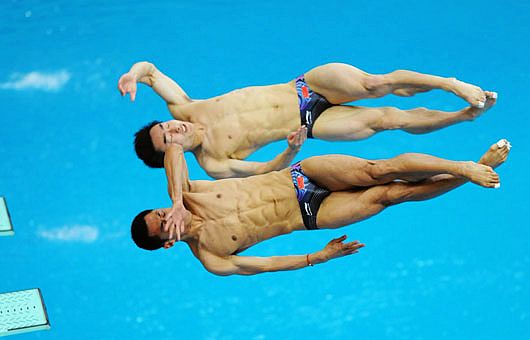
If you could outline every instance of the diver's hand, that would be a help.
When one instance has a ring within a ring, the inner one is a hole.
[[[120,78],[118,84],[118,88],[122,96],[124,96],[128,93],[130,94],[130,98],[132,102],[133,100],[134,102],[137,90],[137,77],[134,73],[130,72],[123,74]]]
[[[305,126],[301,126],[295,131],[289,134],[287,137],[288,144],[291,149],[292,150],[298,152],[300,149],[303,143],[306,141],[307,137],[307,127]]]
[[[345,241],[348,236],[344,235],[332,240],[326,245],[324,249],[317,253],[316,259],[320,261],[325,262],[332,259],[349,255],[354,254],[358,252],[360,248],[366,246],[358,241],[343,243],[344,239]]]
[[[165,221],[163,229],[164,231],[169,232],[169,238],[172,239],[176,233],[177,241],[180,241],[181,235],[184,231],[185,225],[185,217],[188,211],[184,206],[182,202],[175,202],[170,211],[166,215],[164,219]]]

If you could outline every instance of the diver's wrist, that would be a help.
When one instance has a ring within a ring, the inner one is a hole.
[[[318,252],[311,254],[308,255],[309,260],[313,266],[314,265],[324,263],[328,261],[328,258],[323,251],[319,251]]]

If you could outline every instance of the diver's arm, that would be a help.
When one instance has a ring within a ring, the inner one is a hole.
[[[182,146],[177,144],[170,144],[165,152],[164,161],[164,166],[168,183],[168,192],[173,202],[178,201],[182,201],[182,192],[185,191],[185,192],[189,191],[190,185],[187,166]]]
[[[232,255],[224,258],[209,254],[203,257],[202,262],[207,270],[217,275],[225,276],[234,274],[243,275],[253,275],[266,272],[285,271],[298,269],[326,262],[332,259],[357,253],[360,248],[365,246],[357,241],[346,243],[341,243],[346,239],[346,235],[329,242],[323,250],[311,254],[305,255],[276,256],[268,257],[252,257]]]
[[[154,64],[145,61],[134,64],[129,71],[120,78],[118,85],[120,92],[124,95],[129,92],[133,102],[135,99],[137,82],[143,83],[153,88],[156,93],[165,100],[168,105],[180,105],[190,103],[192,101],[184,91],[177,83],[157,69]]]
[[[245,177],[267,173],[272,171],[284,169],[291,164],[307,137],[307,128],[303,126],[296,131],[287,136],[288,146],[284,151],[268,162],[258,162],[233,159],[228,159],[218,162],[214,171],[210,171],[214,177],[218,178],[239,177]]]
[[[223,177],[245,177],[267,173],[272,171],[284,169],[290,164],[298,152],[299,150],[288,147],[273,159],[267,162],[260,162],[248,161],[233,159],[227,159],[224,163],[225,171],[222,172]]]
[[[181,145],[171,144],[165,152],[164,163],[168,184],[168,193],[173,203],[171,211],[165,217],[166,223],[163,230],[170,232],[170,238],[172,238],[174,232],[176,232],[178,241],[180,239],[180,234],[184,229],[184,218],[186,210],[183,201],[183,192],[188,192],[190,188],[190,184],[189,180],[187,167],[182,147]]]

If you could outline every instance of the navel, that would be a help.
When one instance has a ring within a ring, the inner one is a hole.
[[[235,235],[231,235],[233,236],[231,237],[233,241],[237,241],[237,237]]]
[[[219,200],[222,196],[222,195],[218,193],[216,196]]]

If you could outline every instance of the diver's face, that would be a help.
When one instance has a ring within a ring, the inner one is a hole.
[[[176,241],[176,235],[171,240],[169,237],[169,233],[163,230],[165,224],[165,220],[166,214],[171,210],[168,208],[162,208],[153,210],[145,216],[145,221],[147,225],[148,231],[149,236],[157,236],[161,239],[165,241],[164,248],[170,248]]]
[[[170,144],[177,144],[182,146],[184,150],[189,150],[193,144],[194,130],[194,126],[192,123],[175,120],[165,121],[154,126],[150,130],[150,134],[154,147],[156,151],[164,152]]]

